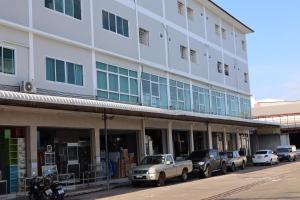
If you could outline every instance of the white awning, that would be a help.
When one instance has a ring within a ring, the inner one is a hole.
[[[0,105],[22,106],[44,108],[66,110],[84,111],[91,112],[100,112],[104,109],[110,110],[114,114],[120,113],[120,115],[125,115],[151,117],[158,117],[168,119],[173,119],[185,121],[199,121],[214,123],[220,123],[236,125],[240,125],[252,127],[263,126],[274,126],[278,127],[280,125],[275,123],[256,120],[239,118],[235,117],[223,116],[199,113],[186,111],[176,110],[169,110],[138,105],[134,105],[121,103],[97,100],[91,100],[75,98],[52,96],[25,93],[9,91],[0,91]]]

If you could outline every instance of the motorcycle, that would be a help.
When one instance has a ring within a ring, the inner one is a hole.
[[[28,195],[29,200],[51,200],[53,195],[53,192],[51,188],[45,184],[45,182],[44,178],[42,178],[34,177],[34,178],[30,180],[30,189]]]
[[[54,182],[52,176],[49,175],[49,176],[41,178],[34,177],[30,182],[30,190],[28,194],[29,200],[63,200],[65,195],[65,192],[63,188],[58,182]]]

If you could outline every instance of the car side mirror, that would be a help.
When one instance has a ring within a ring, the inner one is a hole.
[[[166,161],[166,165],[171,165],[171,161]]]

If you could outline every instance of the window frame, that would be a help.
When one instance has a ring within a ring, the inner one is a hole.
[[[139,27],[139,43],[144,45],[146,46],[150,46],[150,32],[147,30],[143,28]],[[145,37],[142,37],[143,36]]]
[[[130,22],[126,19],[120,16],[110,12],[104,9],[102,9],[101,17],[102,19],[102,29],[103,29],[107,31],[112,32],[120,36],[122,36],[126,38],[130,38],[129,23]],[[111,15],[114,15],[114,22],[115,30],[111,30]],[[106,28],[104,25],[104,20],[105,22],[103,15],[104,17],[104,12],[107,13],[107,23],[108,27]],[[121,30],[119,30],[118,25],[118,19],[122,20],[121,21]],[[124,26],[125,24],[127,25],[126,27]]]
[[[84,65],[82,64],[76,63],[72,61],[66,60],[62,58],[50,56],[46,56],[44,57],[45,65],[45,80],[52,83],[59,84],[68,85],[74,87],[85,88],[85,76]],[[70,83],[68,83],[68,76],[67,67],[67,63],[75,64],[74,65],[74,71],[75,69],[75,65],[78,65],[82,67],[82,85],[79,85],[75,84],[76,82],[74,84]],[[64,75],[65,80],[66,81],[62,82],[57,81],[56,70],[56,60],[59,60],[64,62],[64,67],[65,77]],[[46,71],[47,65],[47,61],[46,63],[47,58],[49,59],[53,59],[54,61],[54,70],[55,80],[47,80],[47,69]]]
[[[223,63],[221,61],[217,61],[217,72],[219,73],[223,73]]]
[[[180,58],[184,60],[187,60],[188,55],[187,54],[188,52],[186,51],[188,51],[186,46],[180,45]]]
[[[15,48],[11,46],[5,45],[1,45],[0,43],[1,52],[2,50],[1,55],[2,53],[0,60],[1,58],[1,65],[2,71],[0,73],[1,76],[5,76],[16,77],[18,75],[17,72],[17,52],[16,48]],[[3,51],[4,47],[6,49],[12,50],[14,54],[14,73],[5,73],[4,70],[4,64]]]
[[[177,11],[179,15],[184,16],[185,16],[185,4],[183,2],[179,1],[177,1]]]
[[[48,0],[44,0],[44,8],[45,8],[51,11],[56,13],[57,14],[62,15],[66,17],[70,17],[68,18],[73,19],[81,21],[83,20],[82,4],[82,0],[78,0],[80,1],[80,19],[75,17],[75,15],[74,0],[72,0],[73,4],[73,16],[66,14],[65,9],[66,8],[65,5],[65,0],[61,0],[63,1],[63,12],[61,12],[55,9],[55,0],[51,0],[53,3],[53,9],[46,6],[46,1]]]
[[[197,64],[198,60],[197,57],[198,59],[198,55],[196,50],[192,49],[190,49],[190,61],[195,64]]]
[[[194,11],[191,7],[187,7],[187,15],[189,20],[194,21]]]
[[[138,75],[136,76],[138,77],[134,77],[130,75],[130,71],[133,71],[137,73],[137,71],[128,68],[116,66],[116,65],[106,63],[98,61],[96,61],[96,67],[98,63],[106,65],[106,70],[98,68],[97,66],[96,71],[96,75],[98,72],[102,72],[106,74],[106,89],[102,89],[98,87],[98,83],[97,86],[97,98],[103,99],[111,101],[116,101],[126,103],[135,104],[139,104],[140,102]],[[110,82],[109,75],[113,75],[117,76],[118,82],[118,91],[116,91],[110,90]],[[121,84],[120,78],[123,77],[127,78],[128,82],[128,93],[122,92],[121,91],[121,87],[120,82]],[[137,94],[134,94],[131,87],[131,79],[135,80],[137,83]],[[118,94],[118,100],[114,99],[111,99],[109,95],[110,93]],[[108,98],[104,98],[98,95],[98,92],[106,92]],[[113,66],[117,68],[118,72],[109,71],[109,66]],[[127,71],[127,75],[120,73],[120,69],[126,69]],[[124,96],[128,96],[128,101],[121,100],[121,99],[122,94]],[[131,98],[137,98],[139,102],[135,102],[135,103],[131,101]],[[97,84],[98,82],[98,75],[97,76]]]
[[[224,64],[224,73],[226,76],[230,76],[229,69],[229,65],[228,64]]]

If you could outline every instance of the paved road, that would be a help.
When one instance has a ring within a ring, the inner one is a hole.
[[[166,200],[170,199],[175,200],[194,199],[213,200],[217,199],[230,200],[261,200],[296,199],[300,199],[300,162],[296,162],[292,163],[282,163],[278,165],[270,167],[268,166],[250,167],[245,170],[221,176],[217,176],[207,179],[193,179],[185,183],[181,183],[176,181],[172,181],[165,186],[159,188],[146,186],[139,188],[126,187],[112,190],[111,193],[103,192],[69,198],[75,200],[94,200],[98,199],[107,200],[153,200]]]

